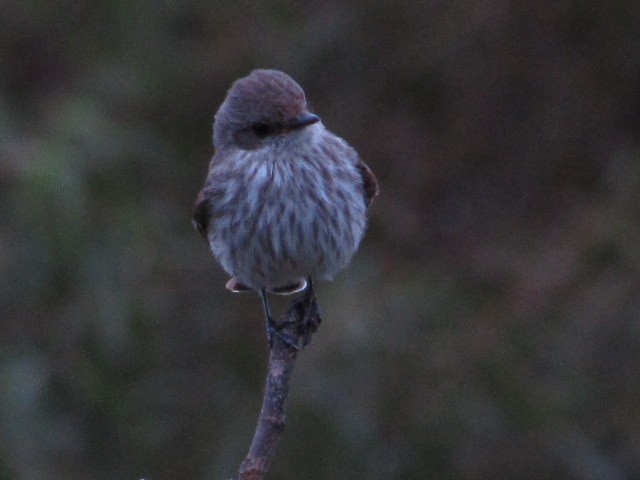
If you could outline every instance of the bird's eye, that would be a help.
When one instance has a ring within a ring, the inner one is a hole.
[[[263,123],[256,123],[251,126],[251,129],[256,136],[260,137],[264,137],[270,134],[274,131],[273,127],[267,124]]]
[[[266,123],[258,122],[236,131],[234,134],[236,145],[245,150],[253,150],[261,147],[269,137],[278,134],[283,131],[283,126],[278,123]]]

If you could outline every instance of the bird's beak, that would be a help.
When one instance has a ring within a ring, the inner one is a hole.
[[[288,127],[291,130],[295,130],[300,129],[318,122],[320,121],[320,117],[316,115],[309,112],[303,112],[303,113],[294,118],[289,124]]]

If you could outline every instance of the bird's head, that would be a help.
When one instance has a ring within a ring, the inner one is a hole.
[[[319,121],[319,117],[309,112],[304,92],[298,84],[285,73],[275,70],[254,70],[249,75],[234,82],[215,116],[214,133],[214,145],[218,148],[233,146],[248,150],[260,148],[272,139],[298,131]]]

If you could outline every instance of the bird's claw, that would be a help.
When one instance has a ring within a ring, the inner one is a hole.
[[[270,349],[274,348],[273,347],[273,341],[275,336],[282,342],[289,347],[296,351],[300,349],[299,345],[298,338],[287,334],[281,331],[283,328],[293,323],[297,323],[297,322],[290,320],[282,322],[278,325],[273,319],[269,319],[267,323],[267,331],[268,341]]]

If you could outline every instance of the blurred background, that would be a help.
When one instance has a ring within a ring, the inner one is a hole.
[[[368,1],[133,1],[7,0],[0,3],[0,479],[223,479],[233,477],[246,453],[259,410],[268,353],[258,296],[230,295],[224,288],[225,276],[190,223],[193,202],[204,179],[212,151],[212,118],[232,81],[261,66],[285,70],[305,88],[313,109],[329,128],[350,142],[379,176],[382,193],[372,208],[369,232],[351,266],[332,283],[317,286],[324,321],[311,346],[298,358],[288,405],[288,424],[269,478],[342,479],[640,479],[640,4],[635,0],[510,2]]]

